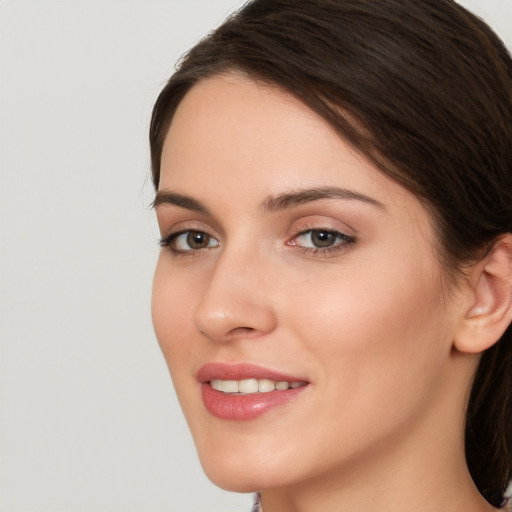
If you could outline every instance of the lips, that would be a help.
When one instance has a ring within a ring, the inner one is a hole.
[[[283,406],[295,401],[298,395],[309,387],[308,381],[301,377],[288,375],[258,366],[245,364],[237,365],[230,365],[222,363],[210,363],[203,366],[197,374],[197,379],[201,384],[202,396],[205,407],[213,416],[223,419],[238,420],[248,420],[256,418],[278,406]]]

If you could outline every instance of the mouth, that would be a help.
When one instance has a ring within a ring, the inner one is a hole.
[[[202,396],[203,402],[208,412],[217,418],[229,420],[250,420],[258,417],[277,407],[293,403],[301,393],[310,387],[310,383],[302,377],[294,377],[253,365],[229,365],[221,363],[208,363],[199,370],[197,377],[201,385]]]
[[[295,389],[308,384],[304,381],[276,381],[269,379],[265,379],[247,378],[249,379],[235,380],[212,379],[208,382],[212,388],[223,393],[232,394],[246,395],[258,393],[266,393],[274,391],[285,391],[289,389]]]

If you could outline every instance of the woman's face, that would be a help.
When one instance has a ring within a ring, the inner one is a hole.
[[[449,360],[455,323],[455,298],[447,299],[447,285],[436,256],[433,228],[427,213],[415,197],[384,175],[341,140],[323,120],[286,92],[230,74],[205,80],[190,91],[179,105],[165,142],[156,208],[163,246],[155,273],[152,310],[156,333],[206,473],[219,486],[242,492],[298,484],[339,475],[380,453],[399,448],[410,435],[430,435],[422,431],[426,418],[436,417],[449,380]]]

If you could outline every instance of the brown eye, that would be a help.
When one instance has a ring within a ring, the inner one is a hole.
[[[209,246],[211,236],[203,232],[197,231],[190,231],[187,235],[186,242],[190,249],[201,249]]]
[[[315,247],[320,248],[330,247],[335,243],[337,238],[337,234],[333,232],[329,231],[311,231],[311,242]]]
[[[214,248],[219,246],[219,241],[207,233],[202,231],[192,230],[188,230],[175,233],[171,233],[162,237],[160,241],[160,246],[168,248],[173,254],[184,254],[188,253],[192,254],[203,249],[207,249]]]
[[[355,238],[354,237],[338,231],[326,229],[312,229],[303,232],[296,236],[291,244],[301,247],[303,250],[308,251],[313,250],[327,253],[329,251],[342,248],[355,242]]]

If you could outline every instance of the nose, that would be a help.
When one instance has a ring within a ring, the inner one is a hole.
[[[243,250],[230,251],[225,248],[209,272],[208,281],[195,312],[195,321],[197,329],[205,336],[215,342],[227,342],[239,338],[256,338],[272,332],[276,328],[277,320],[272,303],[272,294],[269,288],[270,278],[264,257],[257,258]]]

